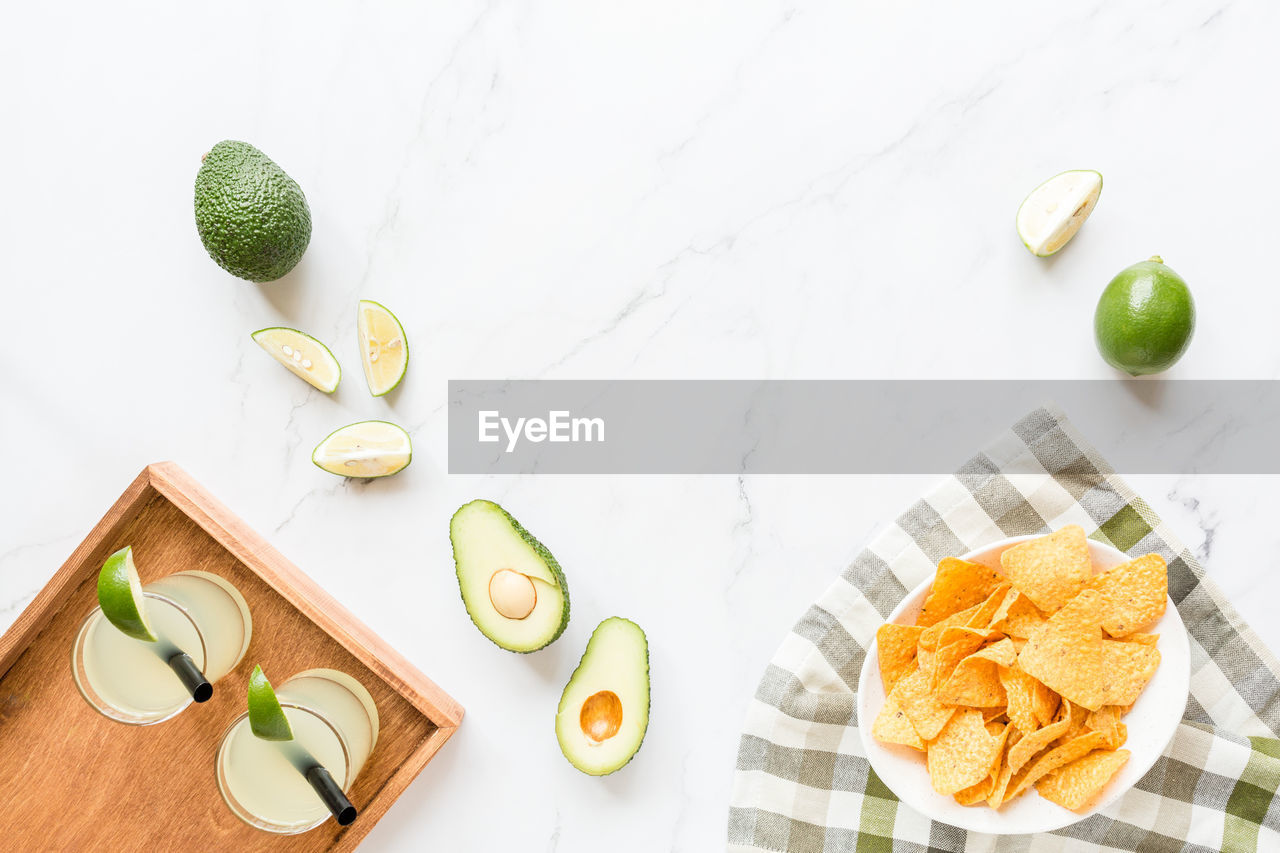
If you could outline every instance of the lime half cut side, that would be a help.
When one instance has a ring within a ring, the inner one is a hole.
[[[258,664],[251,674],[247,693],[248,715],[252,734],[261,739],[271,741],[292,741],[294,736],[289,722],[271,685]]]
[[[1051,256],[1065,246],[1080,229],[1095,207],[1101,193],[1103,181],[1101,174],[1091,170],[1075,170],[1061,173],[1047,180],[1029,194],[1017,211],[1016,226],[1020,238],[1029,251],[1039,257]]]
[[[324,393],[333,393],[339,385],[341,374],[340,365],[328,347],[315,338],[295,329],[283,327],[270,327],[253,332],[252,338],[268,353],[293,373]]]
[[[353,478],[375,478],[393,475],[408,466],[412,457],[411,438],[400,426],[383,421],[372,420],[355,423],[336,430],[319,443],[313,452],[312,460],[317,466],[330,473]]]
[[[403,328],[395,314],[379,303],[371,300],[361,300],[358,305],[357,330],[361,357],[365,375],[370,392],[374,396],[383,396],[398,386],[406,375],[409,356],[406,337]]]
[[[132,556],[131,546],[127,546],[109,556],[100,571],[97,586],[99,603],[103,614],[113,626],[131,638],[148,642],[156,642],[158,638],[147,619],[145,604],[141,583]]]

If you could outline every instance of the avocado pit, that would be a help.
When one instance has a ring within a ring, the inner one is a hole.
[[[502,569],[492,574],[488,588],[490,600],[495,610],[503,617],[515,620],[522,620],[528,617],[536,607],[537,599],[537,591],[532,579],[522,573],[509,569]]]
[[[583,704],[580,711],[580,726],[584,735],[590,740],[596,743],[601,743],[617,734],[621,725],[623,714],[622,702],[616,694],[608,690],[604,690],[591,695]]]

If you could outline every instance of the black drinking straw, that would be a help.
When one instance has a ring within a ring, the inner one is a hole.
[[[346,826],[354,822],[358,811],[345,795],[341,788],[326,769],[318,764],[314,764],[304,771],[304,775],[308,782],[323,801],[339,825]]]
[[[190,693],[195,702],[202,703],[211,698],[213,690],[212,685],[207,679],[188,654],[179,650],[168,658],[167,663]]]

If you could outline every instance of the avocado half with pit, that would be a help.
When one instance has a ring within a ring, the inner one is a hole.
[[[612,617],[600,623],[593,633],[581,660],[565,688],[557,711],[556,734],[563,754],[574,767],[589,775],[600,776],[615,772],[627,764],[640,749],[646,732],[650,708],[649,658],[646,635],[637,624],[621,617]]]
[[[498,504],[478,498],[462,506],[451,519],[450,534],[460,592],[468,614],[481,633],[502,648],[513,652],[528,653],[545,647],[561,635],[569,622],[570,604],[567,583],[561,567],[548,549]]]

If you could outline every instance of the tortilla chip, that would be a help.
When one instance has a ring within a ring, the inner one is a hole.
[[[1041,796],[1070,810],[1081,811],[1091,805],[1109,782],[1130,757],[1129,750],[1098,750],[1067,764],[1036,783],[1037,791]]]
[[[1145,645],[1156,646],[1160,635],[1147,633],[1132,633],[1124,639],[1128,642],[1140,643]]]
[[[899,691],[895,691],[890,693],[875,720],[872,727],[872,734],[875,739],[884,743],[897,744],[923,751],[925,746],[901,707]]]
[[[1089,732],[1074,739],[1045,753],[1014,776],[1010,783],[1005,802],[1012,800],[1045,775],[1086,755],[1096,749],[1103,748],[1107,741],[1106,735],[1100,732]]]
[[[942,705],[932,694],[925,676],[920,670],[916,670],[901,679],[895,687],[902,708],[921,739],[927,741],[935,739],[946,724],[956,712],[956,708]]]
[[[1006,703],[1005,691],[1001,684],[998,671],[999,666],[1010,664],[1016,659],[1011,641],[1004,639],[965,657],[955,666],[953,672],[935,692],[940,702],[983,708],[1003,707]]]
[[[921,647],[917,647],[917,653],[916,660],[918,668],[925,674],[926,678],[931,681],[934,672],[936,652],[926,650]]]
[[[950,627],[965,627],[968,621],[977,611],[981,605],[979,604],[968,609],[952,615],[934,625],[927,627],[922,633],[919,640],[920,647],[928,651],[936,651],[941,634],[944,630]]]
[[[1050,746],[1054,740],[1066,733],[1071,723],[1071,719],[1069,706],[1064,706],[1059,718],[1054,722],[1031,733],[1025,733],[1015,746],[1010,749],[1005,762],[1011,773],[1017,773],[1038,753]]]
[[[993,630],[999,631],[1011,637],[1025,639],[1044,625],[1046,619],[1027,596],[1013,589],[1005,597],[1000,606],[993,614],[989,627]]]
[[[996,783],[996,777],[989,774],[983,781],[957,792],[953,795],[956,801],[963,806],[970,806],[985,801],[990,794]]]
[[[993,616],[998,610],[1012,589],[1010,584],[1002,581],[992,591],[984,601],[979,604],[976,610],[966,623],[967,626],[984,630],[989,628]]]
[[[1093,711],[1105,704],[1120,704],[1112,701],[1111,680],[1115,674],[1107,668],[1117,662],[1118,653],[1108,653],[1104,648],[1098,615],[1105,602],[1101,594],[1092,590],[1085,590],[1050,618],[1046,626],[1027,642],[1018,657],[1019,667],[1060,695]],[[1116,643],[1151,650],[1144,646]]]
[[[935,791],[944,795],[952,795],[962,790],[978,784],[990,774],[990,769],[999,756],[1005,739],[991,735],[986,728],[980,711],[965,709],[953,716],[936,739],[928,745],[927,756],[928,771]]]
[[[1015,588],[1027,596],[1038,609],[1053,614],[1078,594],[1092,574],[1092,566],[1086,537],[1082,528],[1077,525],[1070,525],[1045,536],[1019,544],[1001,553],[1001,563],[1006,575]]]
[[[984,601],[1003,579],[997,571],[985,566],[948,556],[939,563],[934,582],[921,610],[916,624],[927,627],[935,624],[945,618]]]
[[[910,672],[914,665],[918,640],[923,629],[915,626],[906,626],[886,623],[877,630],[876,641],[880,674],[886,693],[891,692],[897,681],[904,675]]]
[[[943,633],[934,660],[934,666],[930,680],[930,688],[934,690],[949,678],[959,662],[980,648],[987,638],[985,631],[963,627],[949,627]]]
[[[1142,631],[1158,622],[1165,612],[1168,592],[1167,567],[1164,559],[1158,554],[1149,554],[1093,577],[1086,587],[1102,592],[1107,601],[1102,627],[1112,637],[1121,638],[1138,631]]]
[[[1109,676],[1108,690],[1104,704],[1115,705],[1129,705],[1136,701],[1155,672],[1161,659],[1161,653],[1155,647],[1138,643],[1101,640],[1106,671]]]
[[[1013,725],[1025,734],[1030,734],[1043,725],[1037,716],[1035,704],[1035,689],[1039,682],[1021,670],[1016,664],[1000,668],[999,677],[1006,694],[1008,716]]]

